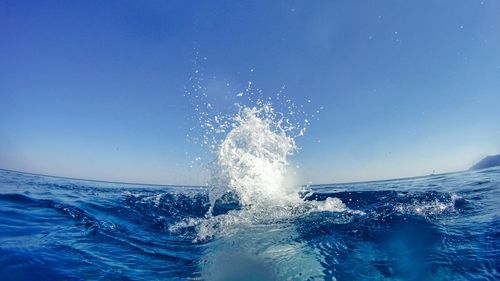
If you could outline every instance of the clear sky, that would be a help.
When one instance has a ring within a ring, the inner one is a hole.
[[[300,166],[301,181],[317,183],[370,180],[421,175],[465,169],[487,154],[500,154],[500,1],[136,1],[31,1],[5,0],[0,2],[0,168],[91,179],[169,184],[199,184],[205,181],[198,167],[190,168],[190,162],[200,151],[198,146],[185,140],[192,124],[193,108],[183,95],[197,55],[208,58],[202,62],[207,81],[207,94],[214,99],[215,106],[226,107],[231,101],[231,96],[251,81],[266,95],[273,95],[285,84],[286,94],[299,105],[311,99],[311,108],[325,107],[317,120],[313,121],[305,137],[296,140],[303,149],[291,160]]]

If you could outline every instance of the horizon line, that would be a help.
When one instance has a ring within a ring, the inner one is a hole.
[[[48,177],[63,179],[76,180],[82,181],[99,182],[104,183],[123,184],[130,185],[153,186],[176,187],[191,187],[195,188],[199,187],[203,187],[203,185],[176,184],[169,184],[149,183],[127,182],[107,180],[92,179],[61,176],[52,175],[32,172],[22,171],[3,168],[0,168],[0,171],[5,171],[25,174]]]
[[[94,182],[107,183],[118,184],[133,185],[165,187],[180,187],[195,188],[206,187],[206,185],[177,184],[170,184],[150,183],[128,182],[105,180],[91,179],[61,176],[30,172],[1,168],[0,169],[2,171],[12,172],[39,176],[50,177],[54,178],[74,180]],[[455,171],[433,174],[413,176],[397,178],[394,178],[360,181],[329,183],[305,184],[298,184],[298,186],[315,186],[338,185],[355,184],[370,183],[374,183],[387,181],[408,180],[415,179],[432,176],[438,176],[470,171],[471,170],[463,170]]]

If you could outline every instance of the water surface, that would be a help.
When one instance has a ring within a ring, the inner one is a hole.
[[[199,240],[199,225],[181,227],[173,230],[172,226],[190,219],[202,221],[210,205],[206,189],[201,187],[151,186],[97,182],[50,177],[0,170],[0,274],[2,280],[292,280],[500,280],[500,168],[483,170],[400,180],[365,183],[313,186],[307,200],[324,200],[328,198],[339,198],[347,207],[342,211],[323,211],[307,212],[273,220],[235,221],[227,225],[217,225],[209,235]],[[238,207],[226,204],[219,208],[219,213],[242,212]]]

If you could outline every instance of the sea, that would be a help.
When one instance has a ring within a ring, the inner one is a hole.
[[[0,280],[330,280],[500,280],[500,167],[487,169],[405,179],[360,183],[315,185],[302,190],[297,197],[308,207],[308,202],[330,202],[315,208],[282,207],[277,210],[270,207],[261,212],[250,211],[233,197],[217,204],[207,216],[210,207],[209,188],[188,186],[152,186],[79,180],[0,170]]]
[[[303,109],[284,99],[285,111],[278,111],[269,100],[250,100],[237,106],[237,111],[229,114],[209,111],[214,107],[207,101],[194,106],[198,111],[201,131],[192,131],[211,159],[202,163],[209,176],[204,186],[160,186],[103,182],[63,178],[0,170],[0,280],[214,280],[218,281],[319,280],[500,280],[500,167],[494,168],[395,180],[340,184],[304,185],[290,158],[299,151],[298,141],[304,134],[312,115],[296,114]],[[203,96],[195,95],[194,100],[200,100]]]

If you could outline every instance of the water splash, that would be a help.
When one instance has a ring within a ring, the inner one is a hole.
[[[288,158],[299,151],[295,138],[303,136],[309,124],[309,120],[317,116],[306,113],[303,106],[297,106],[283,94],[284,87],[272,97],[263,97],[262,91],[255,89],[252,83],[248,81],[247,88],[243,91],[235,91],[233,112],[227,108],[217,109],[213,100],[206,93],[206,88],[200,84],[204,81],[204,76],[197,72],[192,80],[196,82],[187,94],[190,98],[198,115],[198,124],[193,131],[202,146],[213,155],[212,160],[207,162],[206,166],[211,176],[208,184],[210,207],[205,218],[196,218],[185,220],[171,227],[172,232],[188,227],[196,227],[198,235],[197,240],[203,240],[218,234],[230,234],[249,225],[281,223],[311,212],[332,211],[343,211],[348,209],[339,199],[333,198],[323,201],[304,201],[300,194],[304,192],[304,187],[299,185],[294,170]]]
[[[276,114],[271,104],[267,103],[259,107],[240,107],[238,113],[232,120],[232,128],[219,146],[212,170],[212,178],[209,184],[210,190],[210,201],[213,209],[217,199],[229,192],[234,193],[238,198],[241,205],[245,207],[260,205],[264,202],[289,201],[297,199],[297,187],[287,181],[289,163],[286,158],[296,152],[297,146],[294,139],[286,133],[292,128],[284,121],[284,117]]]
[[[211,171],[211,178],[208,184],[210,207],[205,218],[193,218],[182,221],[170,227],[170,231],[177,232],[183,229],[195,227],[197,231],[196,241],[203,241],[217,235],[229,236],[251,226],[282,223],[286,223],[312,212],[331,212],[350,211],[338,198],[329,198],[323,201],[306,201],[299,195],[304,192],[304,187],[297,184],[288,157],[297,152],[298,148],[295,138],[304,132],[305,128],[298,126],[296,122],[291,122],[287,115],[276,111],[271,103],[259,100],[252,106],[244,106],[237,104],[238,111],[234,116],[224,115],[216,115],[204,122],[209,131],[205,134],[219,134],[225,131],[225,136],[218,141],[214,138],[208,147],[215,145],[214,158],[208,166]]]

